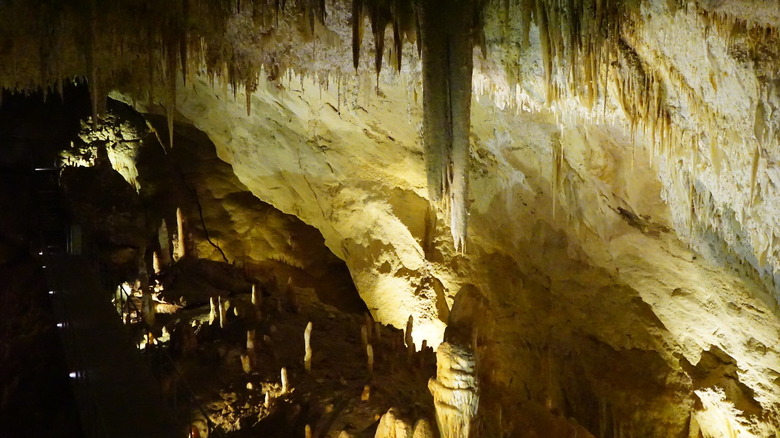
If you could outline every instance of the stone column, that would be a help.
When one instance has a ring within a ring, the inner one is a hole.
[[[479,400],[478,382],[475,373],[475,363],[473,355],[467,348],[446,342],[440,345],[437,350],[437,375],[435,379],[430,379],[428,385],[434,399],[437,423],[441,438],[468,438],[473,420],[477,412]]]

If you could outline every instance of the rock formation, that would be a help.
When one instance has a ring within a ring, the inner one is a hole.
[[[437,352],[437,368],[436,377],[430,380],[428,386],[433,397],[436,411],[436,419],[440,436],[444,438],[466,438],[470,437],[479,406],[479,388],[477,380],[473,354],[463,347],[446,342],[439,345]]]

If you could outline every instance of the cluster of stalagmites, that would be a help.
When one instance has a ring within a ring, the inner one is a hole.
[[[402,416],[395,408],[391,408],[380,419],[375,436],[375,438],[434,438],[434,431],[429,422],[423,418],[416,421],[412,422]]]

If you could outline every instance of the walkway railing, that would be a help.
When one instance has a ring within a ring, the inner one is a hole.
[[[124,305],[117,303],[117,310],[125,325],[135,322],[141,325],[146,342],[144,355],[159,381],[171,376],[169,394],[164,393],[174,413],[179,416],[178,423],[187,427],[191,430],[197,426],[192,414],[196,410],[205,422],[209,436],[223,437],[222,433],[210,419],[207,412],[200,403],[191,387],[181,373],[164,345],[161,345],[155,336],[152,329],[145,320],[142,310],[136,305],[133,295],[122,284],[118,288],[121,294],[121,300],[131,308],[127,313],[137,315],[134,321],[125,319]],[[155,363],[155,358],[161,359],[163,363]],[[134,343],[136,339],[131,339]]]
[[[148,365],[147,369],[158,382],[157,389],[170,406],[180,430],[190,437],[199,437],[198,422],[205,425],[208,436],[224,437],[222,433],[214,424],[164,346],[158,343],[152,335],[152,328],[147,324],[129,292],[122,287],[122,298],[139,318],[143,334],[147,339],[147,351],[139,352]],[[94,249],[84,242],[80,227],[67,226],[70,222],[61,204],[58,169],[52,168],[42,168],[35,171],[36,191],[38,195],[40,235],[39,252],[45,264],[83,253],[89,261],[100,282],[100,287],[107,295],[111,285],[106,283],[107,277],[101,274],[100,262]],[[70,309],[68,301],[49,275],[53,307],[58,317],[62,342],[72,371],[70,375],[74,383],[74,394],[82,416],[82,427],[86,437],[107,437],[109,433],[96,401],[94,384],[90,380],[84,347],[85,343],[77,339],[76,330],[69,330],[74,309]],[[162,391],[164,381],[170,382],[170,391]],[[125,330],[126,334],[137,347],[130,330]],[[129,324],[125,323],[124,327],[129,328]]]

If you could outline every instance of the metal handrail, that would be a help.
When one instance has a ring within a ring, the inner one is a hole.
[[[94,392],[89,378],[89,374],[84,368],[84,353],[80,343],[75,340],[76,336],[74,330],[71,330],[72,322],[69,316],[68,307],[66,301],[62,294],[66,292],[62,288],[56,287],[50,280],[48,285],[58,292],[51,298],[55,307],[60,309],[64,325],[59,332],[60,337],[64,344],[65,350],[74,353],[76,357],[72,357],[72,364],[76,370],[77,375],[76,378],[82,385],[84,393],[82,397],[76,394],[77,402],[87,414],[82,416],[82,421],[82,428],[89,428],[87,436],[102,436],[107,437],[108,433],[108,429],[102,416],[96,414],[99,410],[95,400]]]
[[[173,359],[164,348],[157,348],[155,351],[159,352],[173,371],[175,376],[174,385],[177,378],[186,390],[188,399],[189,406],[194,405],[204,418],[207,426],[209,435],[214,433],[219,437],[224,437],[222,433],[211,420],[206,411],[198,400],[193,390],[179,370]],[[124,285],[120,285],[120,289],[125,299],[125,302],[132,306],[134,312],[140,316],[140,323],[145,330],[145,334],[147,337],[147,347],[157,345],[148,341],[153,338],[148,336],[153,334],[151,328],[144,319],[142,311],[136,306],[132,296],[124,287]],[[189,423],[190,429],[193,425],[192,418],[190,409],[190,421]],[[175,404],[176,398],[176,394],[174,389],[173,401]]]
[[[107,437],[108,429],[103,417],[96,414],[99,410],[94,394],[94,389],[90,381],[89,374],[85,368],[85,355],[81,343],[77,341],[77,334],[72,328],[74,322],[71,318],[67,303],[63,295],[66,291],[62,288],[60,284],[56,284],[51,273],[47,272],[46,279],[50,290],[56,291],[51,300],[55,312],[59,313],[58,322],[64,325],[58,330],[65,354],[71,357],[69,361],[77,374],[75,378],[70,375],[68,376],[75,380],[73,387],[75,401],[85,415],[81,416],[81,427],[83,432],[90,436],[96,437],[100,436]],[[52,265],[56,256],[50,254],[50,250],[65,251],[65,248],[57,248],[49,239],[48,230],[38,229],[39,254],[46,265]],[[39,220],[46,214],[57,213],[50,204],[44,203],[39,206]],[[41,196],[45,188],[41,183],[48,182],[39,178],[34,178],[36,195]],[[46,177],[51,176],[49,172],[56,169],[44,168],[35,168],[34,174]],[[57,177],[57,186],[48,188],[59,190],[59,181]],[[63,225],[61,237],[65,237],[66,233]],[[80,384],[77,389],[76,383]]]
[[[193,390],[179,370],[173,359],[163,347],[155,350],[160,353],[164,360],[174,372],[174,385],[179,381],[181,386],[185,388],[188,406],[189,421],[187,425],[189,428],[188,435],[191,434],[193,424],[192,417],[192,405],[198,410],[205,420],[209,437],[213,434],[221,438],[225,435],[217,428],[197,398]],[[153,333],[150,327],[143,318],[143,313],[138,309],[129,293],[122,285],[120,288],[125,298],[125,302],[128,302],[136,314],[140,316],[140,321],[147,338],[147,346],[154,348],[155,344],[148,341],[154,338],[148,336]],[[86,401],[82,401],[82,407],[86,402],[88,412],[94,413],[98,412],[87,372],[80,373],[76,376],[84,383]],[[83,352],[74,339],[75,334],[70,330],[67,339],[77,347],[69,349],[76,352],[77,356],[76,361],[81,369],[85,361]],[[92,423],[96,422],[94,417],[100,417],[100,424],[92,426],[93,430],[102,436],[107,436],[107,427],[100,415],[87,415],[92,419]],[[101,273],[100,265],[94,251],[87,251],[88,257],[100,279],[103,282],[104,277]],[[48,251],[46,238],[41,231],[40,241],[41,239],[42,252],[48,256]],[[67,317],[66,305],[62,296],[58,296],[58,300],[63,312],[63,316]],[[175,413],[177,393],[174,386],[173,398],[173,408]],[[71,237],[67,231],[63,230],[66,237],[66,247]],[[59,189],[59,174],[57,174],[57,189]],[[57,171],[53,169],[39,169],[47,171]],[[65,252],[68,248],[60,248]],[[89,426],[82,423],[83,428]],[[155,376],[158,380],[160,376]]]

